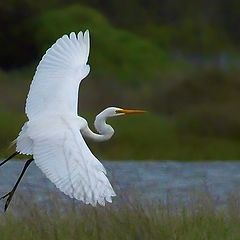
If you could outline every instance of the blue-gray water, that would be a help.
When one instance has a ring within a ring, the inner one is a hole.
[[[219,206],[224,206],[232,194],[238,192],[240,184],[240,162],[186,162],[166,161],[146,162],[124,161],[117,162],[111,161],[104,161],[103,163],[107,170],[111,182],[118,195],[114,200],[116,202],[130,200],[132,197],[140,199],[140,201],[159,201],[164,202],[170,199],[175,203],[188,202],[192,193],[199,193],[210,194],[215,204]],[[31,194],[33,201],[47,202],[51,192],[59,192],[50,181],[46,179],[39,169],[33,163],[29,168],[17,191],[19,195]],[[14,184],[23,166],[23,161],[10,161],[0,168],[0,194],[2,195],[10,190]],[[63,194],[59,194],[58,197],[68,200]],[[3,200],[0,207],[3,208]],[[17,195],[13,197],[16,201]]]

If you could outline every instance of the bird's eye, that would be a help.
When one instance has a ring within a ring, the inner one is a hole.
[[[117,114],[122,113],[121,110],[116,110],[115,113]]]

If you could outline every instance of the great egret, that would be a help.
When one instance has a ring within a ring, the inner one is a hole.
[[[32,82],[30,88],[26,102],[26,106],[25,110],[28,120],[23,126],[16,140],[16,152],[4,161],[0,163],[0,166],[18,154],[32,155],[32,158],[26,162],[20,176],[12,190],[0,199],[8,198],[5,204],[5,211],[6,211],[17,187],[27,168],[33,160],[42,171],[60,190],[70,197],[94,206],[98,203],[105,206],[105,201],[112,202],[112,198],[116,195],[107,177],[105,168],[91,152],[87,146],[83,137],[89,138],[98,141],[104,141],[110,139],[114,133],[114,129],[105,122],[108,117],[114,117],[126,114],[139,113],[145,112],[141,110],[128,110],[116,107],[108,107],[97,115],[94,124],[98,134],[91,131],[86,120],[78,115],[77,111],[78,101],[78,90],[81,80],[88,75],[90,68],[87,62],[89,54],[90,45],[89,38],[89,30],[84,33],[80,32],[76,35],[73,31],[69,36],[65,35],[56,41],[43,57],[38,66]]]

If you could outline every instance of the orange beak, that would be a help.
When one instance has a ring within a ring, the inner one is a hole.
[[[135,110],[121,109],[122,110],[117,110],[116,113],[131,114],[138,114],[145,113],[148,111],[140,110]]]

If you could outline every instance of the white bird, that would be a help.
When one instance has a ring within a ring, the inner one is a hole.
[[[16,152],[4,161],[0,163],[1,166],[17,154],[21,154],[32,155],[32,158],[26,162],[21,174],[15,185],[11,191],[1,198],[7,198],[5,206],[6,211],[14,193],[29,164],[33,161],[42,171],[56,186],[61,191],[70,197],[94,206],[98,203],[105,206],[105,201],[112,202],[112,198],[116,195],[107,177],[105,168],[91,152],[83,139],[88,138],[98,141],[104,141],[110,139],[114,133],[114,129],[105,122],[108,117],[113,117],[131,113],[141,113],[146,112],[141,110],[128,110],[116,107],[109,107],[97,115],[94,124],[98,134],[91,131],[86,120],[78,115],[78,93],[79,85],[84,78],[89,74],[90,67],[87,63],[90,49],[89,30],[84,33],[80,32],[76,35],[73,31],[69,36],[65,35],[57,40],[45,54],[39,64],[30,87],[30,90],[27,97],[25,110],[28,120],[23,126],[16,140]]]

